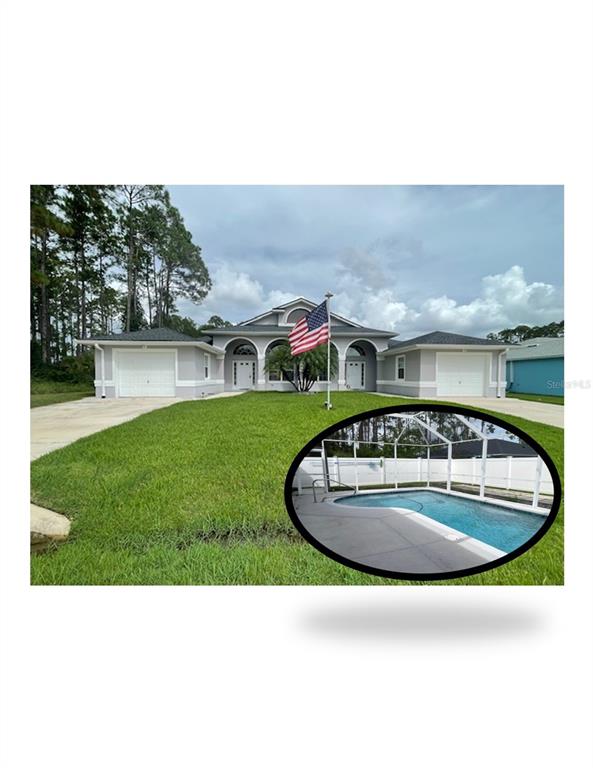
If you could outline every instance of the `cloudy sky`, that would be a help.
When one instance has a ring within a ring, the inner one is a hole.
[[[335,293],[334,311],[368,326],[395,330],[404,339],[433,329],[480,335],[522,323],[537,325],[563,319],[563,189],[557,186],[451,186],[169,186],[173,203],[179,208],[208,267],[215,286],[200,307],[180,301],[179,312],[203,323],[212,313],[237,322],[300,295],[320,302],[328,289]]]

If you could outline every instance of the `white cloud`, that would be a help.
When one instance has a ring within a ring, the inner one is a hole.
[[[196,315],[200,320],[212,314],[216,314],[236,322],[245,319],[245,315],[257,314],[294,298],[294,294],[277,290],[265,291],[261,283],[246,272],[237,271],[223,265],[212,271],[212,288],[197,312],[189,312],[190,315]]]
[[[361,261],[352,252],[347,259],[343,259],[332,306],[335,312],[367,326],[392,330],[404,338],[435,330],[481,335],[520,324],[538,325],[561,319],[563,315],[561,292],[552,285],[540,282],[527,283],[522,266],[515,265],[503,273],[485,276],[482,280],[480,294],[469,302],[461,303],[447,295],[432,297],[415,306],[399,299],[397,291],[383,275],[373,257],[364,258],[364,263],[373,270],[371,285],[366,278],[366,272],[360,270]],[[201,306],[193,310],[183,305],[183,311],[202,322],[213,313],[236,322],[292,300],[299,292],[289,293],[279,289],[265,290],[260,282],[247,273],[221,265],[213,271],[213,288]]]
[[[447,295],[429,298],[416,308],[398,300],[395,291],[388,287],[374,289],[364,284],[363,279],[350,272],[344,274],[340,280],[340,291],[336,294],[334,306],[337,312],[365,325],[393,330],[407,336],[432,330],[442,330],[479,335],[523,323],[533,325],[543,324],[563,318],[562,296],[554,286],[539,282],[527,283],[522,266],[515,265],[503,273],[485,276],[482,280],[481,295],[462,305]]]
[[[552,285],[539,282],[527,283],[522,266],[515,265],[503,273],[485,276],[482,280],[482,295],[465,304],[460,304],[447,296],[432,298],[424,302],[419,311],[423,327],[462,332],[483,333],[521,324],[538,325],[561,319],[563,315],[563,305],[561,293]]]
[[[248,308],[255,308],[259,306],[262,300],[264,291],[261,283],[244,272],[237,272],[225,266],[220,266],[212,275],[212,288],[203,303],[203,307],[215,311],[220,305],[233,304]]]

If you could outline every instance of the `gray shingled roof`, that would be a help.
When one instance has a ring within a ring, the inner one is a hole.
[[[86,341],[124,341],[153,342],[157,341],[170,342],[188,342],[207,341],[208,337],[193,337],[168,328],[153,328],[130,332],[124,332],[116,334],[110,334],[96,335],[83,340]]]
[[[394,348],[421,345],[458,345],[462,346],[469,345],[480,345],[507,346],[502,342],[476,337],[438,331],[434,331],[411,339],[394,341],[389,342],[389,348]]]
[[[528,445],[522,442],[518,442],[497,438],[488,439],[488,447],[487,445],[488,456],[504,456],[525,457],[537,455],[535,451]],[[464,458],[481,457],[482,453],[482,440],[477,441],[454,443],[452,447],[452,458]],[[447,446],[436,446],[431,449],[431,458],[447,458]]]
[[[564,357],[564,337],[556,337],[539,337],[533,339],[527,340],[517,345],[512,345],[507,352],[507,360],[517,360],[540,359],[552,357]]]
[[[246,333],[250,332],[269,333],[276,333],[281,332],[287,334],[295,327],[291,325],[268,325],[254,323],[250,324],[236,325],[228,327],[208,329],[208,333],[215,335],[218,333]],[[349,335],[347,336],[369,334],[382,335],[386,337],[395,336],[397,332],[363,327],[356,327],[332,325],[331,331],[332,335]]]

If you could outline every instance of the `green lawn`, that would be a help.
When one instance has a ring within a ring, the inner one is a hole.
[[[562,405],[564,405],[564,396],[553,396],[533,394],[515,393],[506,392],[506,397],[525,400]]]
[[[70,540],[53,551],[31,557],[33,584],[404,584],[360,573],[330,560],[302,540],[291,524],[283,503],[283,480],[292,460],[300,448],[326,426],[361,411],[410,401],[361,393],[337,393],[332,396],[335,407],[330,414],[321,407],[325,396],[272,393],[249,393],[238,397],[180,403],[96,434],[35,460],[31,465],[32,501],[68,515],[73,521]],[[544,539],[522,557],[493,571],[444,583],[475,584],[562,584],[563,575],[563,534],[561,514]],[[563,430],[505,415],[506,420],[527,431],[547,449],[562,474]]]
[[[31,408],[80,399],[86,397],[94,395],[94,391],[91,385],[67,383],[32,378],[31,383],[30,392]]]

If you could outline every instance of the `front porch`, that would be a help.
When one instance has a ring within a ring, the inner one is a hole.
[[[286,338],[278,338],[263,344],[257,339],[238,338],[230,341],[225,348],[224,365],[224,387],[226,391],[254,390],[263,391],[294,391],[291,372],[276,373],[266,370],[268,358],[276,347],[287,343]],[[330,381],[331,391],[361,391],[374,392],[377,388],[377,350],[373,342],[363,338],[350,343],[340,339],[331,342],[338,363],[336,375]],[[320,375],[310,391],[322,391],[326,389],[327,381],[325,376]]]

